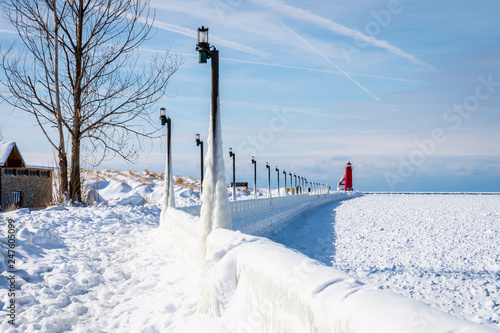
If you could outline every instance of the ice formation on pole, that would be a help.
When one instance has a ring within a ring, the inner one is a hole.
[[[161,205],[160,226],[164,223],[166,212],[168,207],[175,207],[174,184],[173,185],[171,148],[170,150],[171,142],[170,132],[167,138],[167,146],[166,163],[165,174],[164,187]]]
[[[230,214],[228,196],[226,187],[225,170],[223,154],[223,149],[221,129],[221,118],[219,109],[215,110],[211,109],[207,153],[205,160],[206,171],[203,183],[202,203],[201,212],[201,233],[204,240],[212,229],[220,228],[232,229],[232,222]]]

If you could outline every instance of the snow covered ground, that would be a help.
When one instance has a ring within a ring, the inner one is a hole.
[[[174,327],[188,327],[195,324],[215,327],[213,332],[218,332],[219,325],[205,316],[196,313],[197,292],[195,287],[199,282],[199,270],[179,250],[167,242],[164,233],[158,231],[159,209],[156,205],[76,208],[55,207],[30,213],[26,210],[3,214],[2,219],[11,218],[15,220],[18,227],[16,252],[17,286],[16,300],[18,304],[16,311],[17,330],[7,322],[5,309],[9,301],[8,293],[2,293],[0,299],[0,332],[165,332]],[[0,286],[3,291],[8,289],[7,279],[1,278]],[[1,237],[2,253],[5,257],[5,238]]]
[[[296,218],[291,224],[269,237],[302,252],[313,258],[348,272],[366,283],[395,291],[401,294],[421,301],[441,310],[500,330],[500,195],[451,195],[375,194],[340,202],[330,203]]]
[[[163,193],[163,181],[164,173],[151,172],[147,170],[141,172],[136,171],[96,170],[94,171],[85,171],[82,176],[84,184],[84,197],[88,197],[90,202],[97,204],[105,204],[110,206],[119,205],[141,205],[145,203],[159,204]],[[188,176],[180,176],[174,175],[173,180],[175,185],[174,190],[175,199],[177,207],[182,207],[201,204],[199,191],[200,181]],[[241,189],[237,189],[237,200],[241,200],[254,199],[250,192]],[[267,189],[258,189],[258,197],[267,196]],[[278,193],[276,189],[271,192],[274,196]],[[232,201],[232,194],[228,193],[228,198]]]
[[[8,324],[6,314],[10,299],[6,293],[0,294],[0,332],[120,332],[124,331],[151,332],[227,332],[225,322],[197,313],[199,292],[200,268],[189,260],[167,240],[165,233],[158,229],[160,210],[157,204],[161,196],[161,173],[101,171],[99,177],[86,179],[97,191],[92,193],[100,204],[92,207],[53,207],[38,211],[21,210],[0,214],[0,273],[7,278],[7,219],[15,219],[17,242],[16,247],[17,329]],[[347,271],[366,283],[390,289],[461,317],[500,329],[500,253],[498,240],[500,235],[500,196],[428,195],[382,195],[378,194],[324,205],[303,214],[271,238],[330,265]],[[195,179],[182,176],[177,182],[175,193],[177,207],[199,203],[199,197]],[[7,291],[10,282],[2,277],[0,288]],[[246,192],[240,191],[238,200],[252,198]]]

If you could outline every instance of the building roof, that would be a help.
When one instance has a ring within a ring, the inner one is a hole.
[[[6,166],[7,162],[9,161],[9,157],[11,158],[20,159],[22,162],[22,167],[25,167],[26,165],[22,156],[15,142],[13,141],[0,141],[0,166]]]

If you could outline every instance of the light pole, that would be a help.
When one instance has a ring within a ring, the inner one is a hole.
[[[272,197],[271,193],[270,180],[270,167],[267,161],[266,163],[266,167],[268,170],[268,197],[270,198]]]
[[[308,188],[308,182],[306,177],[305,180],[305,186],[306,194],[309,193]]]
[[[292,180],[292,174],[293,173],[289,172],[290,180],[290,195],[293,195],[292,188],[293,185]]]
[[[276,166],[275,170],[277,173],[277,185],[278,193],[278,197],[280,196],[280,192],[279,179],[279,170],[277,166]]]
[[[284,185],[284,196],[285,196],[289,195],[287,193],[287,186],[286,179],[287,181],[286,173],[285,169],[283,169],[284,179],[285,184]]]
[[[257,188],[256,183],[257,179],[256,174],[257,167],[257,163],[253,155],[252,157],[252,164],[254,164],[254,199],[258,198],[257,197],[257,191],[256,193]]]
[[[211,59],[211,109],[212,113],[211,117],[212,135],[212,143],[215,143],[216,134],[218,125],[216,120],[219,109],[219,51],[215,47],[210,45],[208,41],[208,28],[202,27],[198,29],[198,42],[196,46],[196,50],[199,51],[199,63],[207,63],[207,59]],[[215,161],[215,153],[216,149],[212,149],[213,159],[211,160]]]
[[[200,134],[196,134],[195,141],[198,147],[199,145],[200,147],[200,173],[201,177],[200,182],[200,194],[202,193],[203,189],[204,167],[203,163],[204,163],[203,159],[204,151],[203,146],[203,142],[204,141],[200,140]]]
[[[233,201],[236,201],[236,191],[235,174],[235,155],[232,150],[232,148],[229,148],[229,156],[232,157],[233,161],[233,196]]]
[[[295,194],[297,194],[297,177],[295,173],[294,175],[294,184]]]
[[[166,116],[166,110],[163,106],[160,109],[160,118],[162,126],[167,125],[167,157],[165,179],[165,185],[166,183],[165,191],[165,197],[164,202],[166,207],[169,206],[175,206],[173,194],[172,170],[171,151],[171,119]]]
[[[209,162],[206,172],[207,176],[203,184],[205,191],[203,194],[202,206],[200,218],[203,224],[203,237],[207,236],[212,229],[219,227],[231,229],[232,225],[226,188],[225,169],[223,154],[222,139],[221,118],[219,104],[219,51],[213,46],[209,44],[209,39],[208,28],[202,27],[197,30],[197,40],[196,49],[199,53],[199,63],[206,63],[207,59],[211,59],[211,87],[210,118],[207,153]]]

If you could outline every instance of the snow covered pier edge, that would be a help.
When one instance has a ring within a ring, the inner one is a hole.
[[[378,333],[457,332],[492,333],[496,330],[455,317],[417,301],[406,298],[390,291],[367,286],[346,273],[328,266],[265,238],[225,229],[215,229],[207,236],[206,255],[201,259],[198,244],[200,234],[200,217],[170,207],[166,213],[167,218],[162,225],[172,237],[173,241],[204,268],[201,278],[202,292],[198,309],[215,317],[220,317],[230,331],[239,332],[347,332]],[[251,221],[243,212],[253,213],[253,221],[264,220],[273,213],[271,199],[260,199],[240,203],[239,210],[231,208],[231,214],[242,214],[243,218],[235,221]],[[296,196],[291,209],[307,209],[298,202],[307,201],[304,196]],[[284,212],[291,206],[283,203],[288,201],[283,198],[281,208],[275,207],[277,213]]]
[[[233,230],[239,230],[245,233],[261,236],[267,235],[275,229],[306,210],[315,206],[332,201],[337,201],[352,198],[363,194],[357,191],[340,191],[327,194],[310,195],[306,194],[267,198],[263,198],[250,200],[230,201],[229,208],[233,225]],[[201,205],[193,205],[195,206],[179,207],[178,209],[194,216],[200,216]]]

